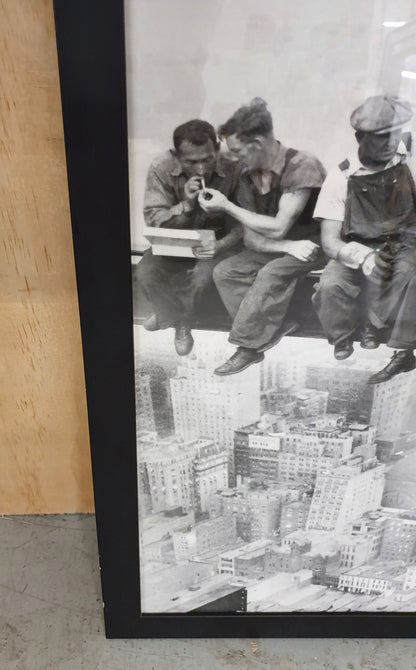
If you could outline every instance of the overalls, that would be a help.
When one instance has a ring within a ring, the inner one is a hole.
[[[330,342],[334,344],[352,337],[359,323],[363,306],[366,319],[378,329],[389,328],[388,346],[396,348],[412,348],[416,346],[416,191],[408,166],[400,163],[384,171],[365,175],[351,175],[348,180],[345,216],[342,228],[342,237],[345,242],[356,241],[374,249],[384,250],[391,258],[392,268],[391,276],[384,278],[382,272],[377,268],[365,279],[361,269],[356,270],[346,267],[337,261],[331,261],[325,269],[313,300],[321,322]],[[350,166],[347,161],[340,165],[340,169],[345,170]]]
[[[247,248],[244,251],[221,262],[214,270],[214,281],[226,308],[233,320],[229,341],[233,344],[256,350],[269,342],[283,323],[300,278],[312,270],[321,269],[325,263],[322,251],[313,261],[302,261],[287,253],[255,251]],[[247,174],[247,185],[242,196],[237,200],[240,206],[257,213],[275,217],[277,213],[282,193],[279,176],[275,174],[270,191],[266,194],[260,194]],[[309,199],[299,218],[288,232],[284,239],[298,240],[307,239],[320,243],[319,224],[312,220],[312,215],[319,189],[313,189]],[[288,163],[298,152],[288,148],[283,173]]]

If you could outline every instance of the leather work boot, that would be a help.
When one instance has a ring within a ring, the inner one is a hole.
[[[367,323],[362,333],[360,344],[361,347],[368,350],[372,350],[378,348],[380,343],[378,337],[378,329],[370,323]]]
[[[352,341],[348,339],[342,341],[335,344],[334,347],[334,357],[338,360],[344,360],[351,356],[354,350]]]
[[[296,331],[300,327],[298,323],[294,321],[291,321],[282,325],[276,332],[269,342],[262,346],[257,349],[258,352],[264,352],[268,350],[276,345],[281,341],[283,337],[288,335]]]
[[[398,374],[413,370],[416,366],[416,361],[412,350],[402,350],[398,351],[395,351],[389,363],[380,371],[371,376],[368,381],[369,384],[375,384],[387,381]]]
[[[225,376],[238,373],[246,369],[252,364],[261,362],[264,358],[264,354],[254,349],[250,349],[242,347],[238,347],[237,351],[223,364],[214,370],[215,375]]]
[[[192,350],[194,342],[191,332],[191,329],[188,325],[182,324],[175,326],[175,337],[174,341],[176,352],[180,356],[185,356],[189,354]]]
[[[144,320],[143,324],[142,324],[145,329],[149,331],[156,331],[160,329],[157,318],[156,314],[152,314]]]

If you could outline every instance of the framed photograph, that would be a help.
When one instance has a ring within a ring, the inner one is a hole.
[[[416,191],[413,179],[412,128],[416,97],[416,10],[408,3],[350,0],[293,3],[275,0],[54,0],[71,212],[83,342],[96,513],[106,630],[107,637],[413,637],[416,600],[416,347],[415,290]]]

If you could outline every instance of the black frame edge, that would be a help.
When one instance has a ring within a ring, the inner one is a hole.
[[[139,586],[135,439],[134,364],[132,318],[127,150],[127,118],[126,107],[123,3],[116,0],[54,0],[54,7],[70,201],[86,384],[97,530],[106,631],[107,636],[135,636],[139,607]]]
[[[413,613],[315,613],[205,615],[140,615],[138,544],[137,478],[131,290],[127,129],[123,0],[53,0],[54,6],[71,212],[86,381],[96,515],[106,630],[108,638],[207,638],[211,637],[364,638],[413,638],[415,634],[415,618]]]

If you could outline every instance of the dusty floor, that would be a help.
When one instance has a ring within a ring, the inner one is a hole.
[[[0,583],[1,603],[0,626],[0,670],[165,670],[169,669],[194,670],[246,670],[265,668],[280,670],[413,670],[416,666],[416,640],[183,640],[105,640],[104,633],[94,516],[90,515],[50,515],[46,516],[16,516],[0,518]]]

